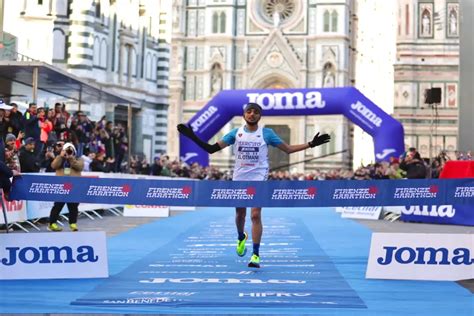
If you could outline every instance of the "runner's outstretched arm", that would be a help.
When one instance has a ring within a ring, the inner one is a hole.
[[[178,124],[177,127],[178,131],[183,135],[189,138],[197,144],[197,145],[210,154],[212,154],[226,147],[224,143],[222,142],[216,142],[215,144],[211,145],[201,140],[188,125],[182,124]]]
[[[277,146],[279,149],[289,154],[292,153],[322,145],[330,141],[330,136],[327,134],[322,134],[321,136],[318,132],[310,142],[304,144],[294,145],[289,145],[285,143],[282,143]]]

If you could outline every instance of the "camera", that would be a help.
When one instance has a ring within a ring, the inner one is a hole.
[[[70,148],[67,148],[65,151],[68,156],[70,156],[74,155],[74,151]]]

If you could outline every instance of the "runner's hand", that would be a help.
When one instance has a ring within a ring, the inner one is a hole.
[[[308,143],[308,145],[312,148],[321,145],[330,141],[330,136],[327,134],[318,135],[320,134],[319,132],[314,136],[313,140]]]
[[[187,125],[183,124],[179,124],[178,126],[177,124],[177,128],[179,132],[180,133],[187,137],[191,138],[196,135],[195,134],[191,127],[190,127]]]

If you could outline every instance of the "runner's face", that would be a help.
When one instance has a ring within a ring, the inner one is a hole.
[[[260,120],[261,116],[260,112],[258,110],[251,108],[244,112],[244,119],[249,126],[257,125],[259,120]]]

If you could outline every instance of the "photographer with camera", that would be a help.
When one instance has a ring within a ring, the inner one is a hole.
[[[76,158],[76,149],[72,143],[65,143],[62,147],[60,154],[55,157],[50,166],[55,170],[57,176],[81,176],[81,171],[83,170],[84,164],[82,158]],[[63,230],[57,223],[58,218],[61,211],[66,203],[64,202],[55,202],[51,210],[50,214],[48,230],[57,232]],[[78,207],[79,203],[67,203],[68,208],[69,226],[71,231],[78,231],[77,223],[78,211]]]

